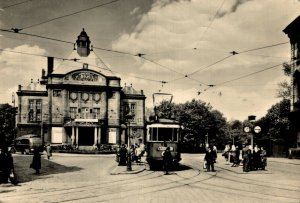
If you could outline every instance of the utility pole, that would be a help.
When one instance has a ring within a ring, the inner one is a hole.
[[[251,151],[253,154],[254,145],[253,147],[254,143],[254,131],[253,127],[256,119],[256,116],[252,115],[248,116],[248,119],[251,124],[252,124],[251,129]]]
[[[128,151],[127,156],[128,154],[127,159],[127,171],[132,171],[131,160],[131,153],[130,149],[131,145],[130,138],[130,123],[133,118],[134,118],[134,114],[130,113],[132,112],[130,110],[129,112],[126,116],[125,114],[125,119],[127,122],[128,139]]]

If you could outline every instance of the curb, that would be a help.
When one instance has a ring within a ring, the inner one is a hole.
[[[145,170],[146,170],[146,164],[143,163],[143,164],[136,165],[132,165],[132,169],[131,171],[127,171],[127,166],[117,166],[111,170],[110,175],[114,175],[127,174],[136,174],[141,172]]]
[[[215,167],[228,171],[232,172],[236,174],[273,174],[267,170],[258,170],[254,171],[244,172],[242,167],[244,166],[235,167],[238,168],[242,171],[237,171],[233,169],[231,169],[228,167],[224,167],[217,165]]]

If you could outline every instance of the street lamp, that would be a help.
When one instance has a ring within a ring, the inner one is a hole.
[[[252,129],[251,132],[251,151],[253,154],[254,145],[253,147],[254,143],[254,139],[253,141],[254,137],[253,139],[254,135],[253,130],[253,126],[255,122],[256,118],[257,117],[253,115],[249,115],[251,116],[248,116],[248,119],[251,124],[252,124],[251,129]]]
[[[134,113],[133,115],[130,111],[126,116],[125,114],[125,118],[127,125],[128,123],[127,127],[128,131],[128,149],[127,164],[127,171],[131,171],[132,170],[131,163],[131,157],[130,144],[131,146],[130,139],[130,123],[133,118],[134,118]]]

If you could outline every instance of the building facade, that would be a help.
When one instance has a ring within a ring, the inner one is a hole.
[[[78,37],[76,43],[76,47],[67,59],[60,61],[59,65],[55,66],[53,57],[48,57],[48,64],[47,71],[42,70],[41,80],[34,82],[32,79],[30,84],[26,86],[19,85],[18,92],[18,113],[17,124],[19,136],[27,134],[35,134],[40,135],[45,144],[48,143],[60,145],[75,145],[81,148],[90,148],[95,145],[104,144],[111,144],[134,143],[143,142],[144,138],[145,114],[145,96],[142,91],[137,91],[130,85],[122,88],[120,84],[121,78],[114,76],[112,72],[91,49],[90,41],[87,33],[83,30]],[[131,120],[126,119],[128,114],[131,114]]]
[[[290,23],[283,31],[286,35],[287,34],[290,40],[291,48],[291,74],[292,72],[291,83],[292,87],[291,88],[291,111],[290,116],[291,126],[294,134],[293,145],[292,147],[300,147],[300,16],[298,16],[295,20]]]

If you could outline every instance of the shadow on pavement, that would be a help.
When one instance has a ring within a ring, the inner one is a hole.
[[[41,167],[40,174],[36,175],[34,170],[33,169],[29,167],[32,160],[32,156],[30,155],[24,155],[20,156],[13,156],[14,160],[15,174],[18,184],[19,183],[29,182],[38,179],[44,179],[49,178],[49,175],[63,173],[72,172],[81,170],[83,169],[75,166],[68,167],[51,161],[51,159],[49,160],[42,158],[41,159]]]
[[[192,168],[186,165],[180,164],[179,164],[175,166],[172,166],[169,171],[174,171],[172,172],[177,171],[182,171],[189,170]],[[162,165],[160,164],[156,165],[155,165],[151,167],[151,170],[158,171],[162,171],[164,170]]]

